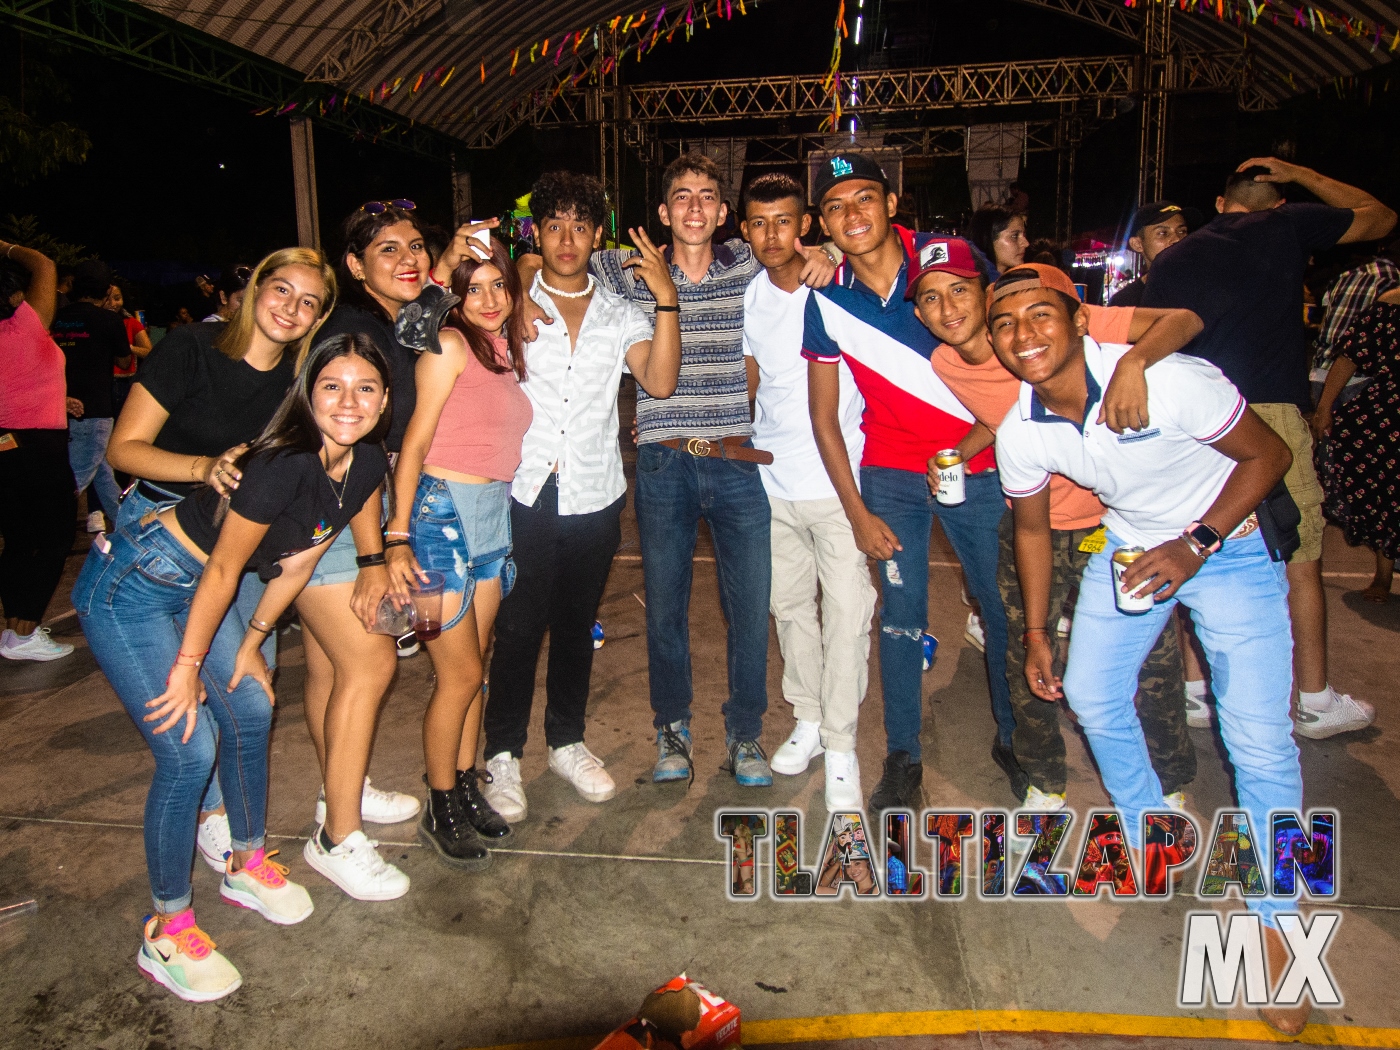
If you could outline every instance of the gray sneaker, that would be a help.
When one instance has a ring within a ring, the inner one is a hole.
[[[659,783],[685,779],[693,782],[692,742],[687,720],[680,720],[663,727],[657,732],[658,759],[653,771],[653,781]]]
[[[739,741],[731,737],[727,741],[728,758],[721,770],[734,774],[737,784],[744,787],[771,786],[773,782],[772,773],[764,752],[756,740]]]

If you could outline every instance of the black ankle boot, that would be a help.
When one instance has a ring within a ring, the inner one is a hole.
[[[419,822],[418,834],[421,841],[435,850],[442,860],[449,866],[477,871],[490,865],[491,856],[462,809],[456,789],[441,791],[428,788],[428,803]]]
[[[493,809],[479,790],[478,779],[481,775],[474,767],[467,770],[456,770],[457,783],[456,790],[461,808],[478,835],[494,844],[498,844],[511,836],[511,829],[508,823]]]

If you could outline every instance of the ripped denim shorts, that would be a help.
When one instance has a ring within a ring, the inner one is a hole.
[[[461,483],[421,474],[409,527],[414,555],[423,569],[440,571],[446,577],[445,593],[464,595],[459,610],[442,628],[446,632],[457,624],[470,606],[477,582],[500,578],[503,598],[511,592],[515,577],[510,528],[510,483],[498,481],[482,484]]]

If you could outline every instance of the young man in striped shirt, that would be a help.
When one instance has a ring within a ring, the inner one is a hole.
[[[679,296],[682,360],[676,392],[664,402],[637,391],[638,444],[636,506],[645,578],[650,693],[658,744],[654,782],[692,778],[690,721],[692,700],[689,609],[698,521],[703,517],[713,538],[721,603],[727,625],[728,698],[724,705],[727,759],[724,767],[743,786],[770,786],[773,776],[759,740],[767,699],[768,611],[771,579],[770,509],[757,466],[773,457],[754,447],[742,342],[744,292],[760,268],[748,246],[736,238],[716,246],[712,235],[726,217],[721,172],[711,159],[687,153],[668,166],[663,175],[659,218],[673,238],[666,255]],[[630,252],[611,248],[594,254],[589,267],[604,286],[654,314],[657,300],[628,267]],[[821,249],[805,249],[804,283],[827,283],[835,266]]]

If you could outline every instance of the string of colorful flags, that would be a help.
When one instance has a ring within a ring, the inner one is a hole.
[[[671,6],[669,18],[667,5],[603,21],[576,31],[557,34],[512,49],[489,66],[485,58],[478,60],[475,72],[483,85],[493,75],[515,76],[519,69],[543,61],[559,67],[566,54],[571,57],[591,58],[583,68],[560,81],[550,92],[553,96],[591,76],[610,74],[616,63],[631,55],[638,61],[661,43],[671,43],[679,33],[688,41],[699,28],[710,29],[713,21],[730,21],[737,15],[747,15],[750,6],[756,6],[762,0],[689,0],[683,7]],[[295,100],[253,111],[258,116],[314,111],[322,115],[349,107],[353,102],[382,103],[404,89],[413,95],[434,86],[442,89],[459,74],[459,64],[444,65],[388,79],[366,93],[332,92],[326,97],[311,101]],[[440,120],[477,114],[477,109],[468,106],[472,113],[446,114]],[[604,45],[616,36],[616,55]],[[398,126],[385,125],[385,134]]]
[[[1267,19],[1274,27],[1285,24],[1330,36],[1340,33],[1354,39],[1370,39],[1373,53],[1384,47],[1389,53],[1400,49],[1400,28],[1390,29],[1379,23],[1372,23],[1362,18],[1332,12],[1310,4],[1298,6],[1281,0],[1169,0],[1182,11],[1214,16],[1217,20],[1233,22],[1239,27],[1258,24],[1261,19]],[[1162,0],[1124,0],[1125,6],[1133,10],[1145,3]]]
[[[745,14],[761,0],[687,0],[684,6],[664,4],[629,15],[616,17],[578,30],[550,36],[509,50],[491,64],[480,58],[474,73],[483,85],[491,76],[513,76],[524,67],[544,61],[559,67],[565,57],[587,59],[583,66],[527,100],[528,104],[546,103],[586,79],[609,75],[616,63],[633,56],[638,62],[662,42],[671,43],[679,33],[688,41],[698,29]],[[1267,19],[1274,26],[1285,25],[1327,35],[1343,35],[1356,40],[1370,40],[1370,50],[1400,51],[1400,30],[1310,4],[1297,5],[1283,0],[1122,0],[1130,10],[1151,2],[1172,2],[1179,10],[1230,22],[1243,29]],[[292,100],[254,110],[257,116],[318,113],[323,116],[356,103],[382,103],[404,89],[413,95],[433,87],[443,88],[461,73],[457,64],[444,65],[385,80],[367,93],[332,90],[322,98]],[[840,68],[843,42],[849,35],[844,0],[839,0],[833,46],[823,90],[830,95],[832,108],[822,125],[822,130],[835,130],[843,112],[843,76]],[[441,115],[441,121],[479,119],[480,106],[469,106],[458,112]],[[382,126],[380,134],[404,133],[417,122],[410,120],[405,124],[391,123]],[[616,49],[606,46],[616,35]],[[1295,88],[1291,72],[1286,77]]]

